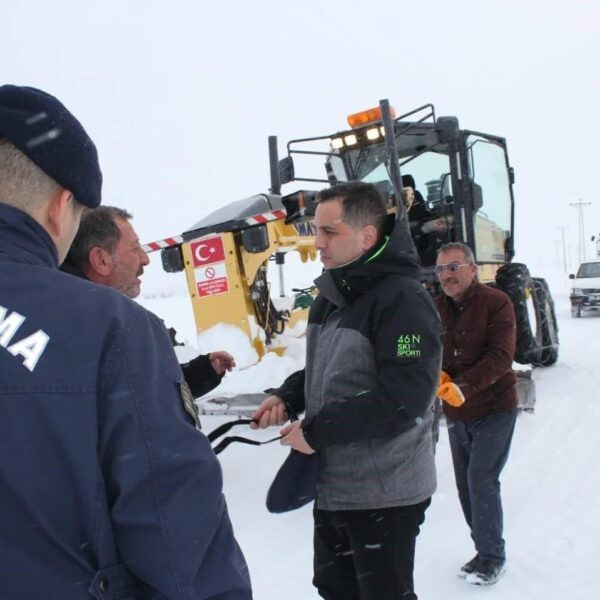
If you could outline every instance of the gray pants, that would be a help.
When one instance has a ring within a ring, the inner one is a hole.
[[[516,419],[517,410],[489,416],[469,423],[465,423],[448,418],[448,431],[456,482],[462,509],[479,557],[485,559],[505,560],[505,543],[502,537],[503,521],[499,476],[507,460]]]

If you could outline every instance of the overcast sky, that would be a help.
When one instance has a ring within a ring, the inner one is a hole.
[[[519,0],[488,1],[314,0],[217,0],[159,2],[144,0],[2,2],[1,69],[3,82],[36,86],[56,95],[78,116],[98,146],[105,180],[103,203],[123,206],[135,214],[135,227],[144,242],[177,234],[219,206],[269,189],[267,135],[278,134],[281,153],[287,139],[328,134],[346,128],[346,114],[377,105],[380,98],[389,98],[399,114],[431,101],[438,115],[456,115],[462,127],[507,137],[510,160],[516,174],[517,255],[528,263],[551,266],[557,262],[561,226],[566,226],[567,249],[574,264],[577,260],[577,210],[568,204],[580,198],[593,204],[585,209],[587,238],[600,232],[598,161],[600,90],[600,3],[591,1]]]

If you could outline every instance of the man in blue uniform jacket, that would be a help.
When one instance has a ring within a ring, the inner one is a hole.
[[[197,429],[191,400],[164,326],[157,318],[115,290],[73,277],[58,270],[77,231],[84,205],[92,209],[100,204],[101,178],[96,149],[80,124],[56,98],[34,88],[0,86],[0,598],[25,600],[134,599],[250,600],[252,596],[246,563],[233,535],[222,490],[222,473],[208,442]]]

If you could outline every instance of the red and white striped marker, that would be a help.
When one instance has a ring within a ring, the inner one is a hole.
[[[286,210],[275,210],[243,219],[250,226],[267,223],[267,222],[277,220],[284,219],[287,215]],[[173,237],[166,238],[145,244],[140,247],[147,253],[182,244],[184,241],[182,236],[171,236]],[[215,235],[213,233],[206,235]]]
[[[148,243],[141,246],[143,250],[147,253],[178,245],[184,241],[182,236],[175,236]]]
[[[248,225],[263,224],[267,222],[276,220],[283,219],[287,216],[286,210],[276,210],[272,211],[258,215],[246,218],[245,221]]]

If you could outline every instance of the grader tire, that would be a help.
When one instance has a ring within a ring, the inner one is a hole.
[[[559,349],[558,326],[556,317],[554,304],[548,284],[543,278],[533,278],[534,287],[537,299],[541,320],[542,349],[539,366],[549,366],[555,364],[558,358]]]
[[[538,305],[536,292],[533,280],[526,265],[518,263],[511,263],[502,266],[498,271],[496,277],[496,285],[509,296],[513,304],[516,319],[517,333],[515,361],[522,364],[541,365],[543,346],[541,325],[542,319],[541,312]]]

